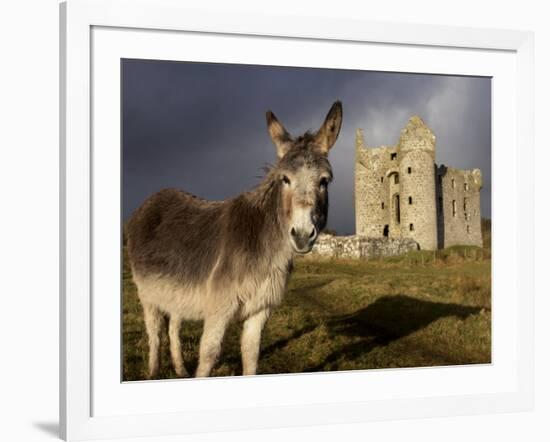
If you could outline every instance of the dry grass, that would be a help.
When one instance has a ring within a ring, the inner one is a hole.
[[[259,374],[448,365],[487,363],[491,362],[491,275],[490,250],[469,247],[434,252],[417,252],[401,257],[369,261],[330,261],[298,260],[283,303],[272,315],[264,332],[259,367]],[[141,309],[129,271],[125,266],[123,300],[123,380],[142,380],[146,370],[147,342]],[[239,323],[229,328],[224,345],[224,352],[212,375],[218,376],[237,375],[241,373],[239,350]],[[187,368],[192,372],[197,367],[198,347],[202,327],[200,323],[184,323],[181,334]],[[162,361],[161,378],[175,377],[170,362],[167,338],[164,333],[162,344]]]

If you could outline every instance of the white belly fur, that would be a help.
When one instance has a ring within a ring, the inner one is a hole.
[[[261,277],[249,275],[243,278],[240,282],[234,281],[228,285],[214,290],[211,277],[203,284],[191,286],[164,275],[144,275],[134,274],[134,281],[138,289],[138,295],[142,303],[154,306],[163,312],[187,320],[202,320],[210,315],[229,310],[239,311],[241,317],[246,318],[264,309],[277,306],[282,300],[286,284],[288,272],[280,267],[274,267],[267,276]]]

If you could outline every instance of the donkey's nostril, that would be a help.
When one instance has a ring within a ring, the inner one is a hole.
[[[316,233],[316,229],[314,228],[313,228],[309,236],[309,238],[313,238],[314,237]]]
[[[292,227],[291,232],[290,232],[292,236],[296,236],[296,231],[294,227]]]

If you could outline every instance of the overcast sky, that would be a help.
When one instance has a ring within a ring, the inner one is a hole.
[[[396,144],[402,129],[411,115],[418,114],[436,134],[436,163],[458,168],[481,168],[485,185],[481,194],[482,216],[491,217],[491,80],[487,78],[340,70],[136,60],[122,60],[123,168],[123,215],[125,219],[151,194],[165,187],[177,187],[207,199],[226,199],[255,186],[260,180],[263,165],[276,161],[275,150],[266,131],[265,112],[270,108],[293,136],[318,128],[333,102],[338,99],[343,102],[344,118],[340,136],[329,157],[333,167],[334,179],[330,189],[329,227],[341,234],[354,233],[353,182],[355,129],[364,128],[365,143],[371,146]]]

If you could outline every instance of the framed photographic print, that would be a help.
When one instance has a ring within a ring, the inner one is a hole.
[[[168,0],[140,2],[71,0],[61,5],[61,327],[61,430],[65,440],[170,434],[525,410],[533,403],[532,274],[533,228],[532,34],[520,32],[336,20],[198,12]]]

